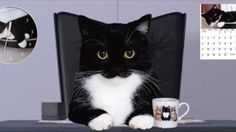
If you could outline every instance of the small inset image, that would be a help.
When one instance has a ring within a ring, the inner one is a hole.
[[[200,59],[203,60],[235,60],[236,58],[236,4],[202,4],[201,7],[201,16],[200,41]]]
[[[236,4],[202,4],[201,7],[201,28],[224,28],[228,29],[229,28],[236,28]]]
[[[0,63],[7,64],[14,64],[19,62],[23,60],[29,56],[32,52],[36,44],[37,38],[37,32],[36,25],[32,17],[24,10],[20,8],[16,7],[2,7],[4,8],[0,8]]]

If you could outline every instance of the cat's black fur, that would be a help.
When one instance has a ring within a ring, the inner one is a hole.
[[[131,73],[136,72],[148,78],[139,88],[134,95],[132,104],[134,109],[130,115],[129,115],[124,123],[128,124],[129,120],[133,117],[137,115],[144,114],[153,115],[152,104],[152,99],[158,97],[163,97],[162,93],[159,90],[157,84],[157,80],[151,76],[152,74],[152,65],[151,61],[149,45],[147,39],[147,33],[143,34],[135,30],[140,23],[144,22],[148,22],[148,25],[150,25],[151,15],[146,15],[136,21],[131,22],[127,24],[106,24],[102,22],[95,21],[83,16],[78,16],[80,31],[83,39],[82,40],[81,52],[80,61],[80,66],[78,71],[76,74],[74,95],[71,101],[69,111],[69,119],[74,122],[83,124],[88,125],[88,122],[102,114],[106,113],[106,111],[102,109],[93,109],[91,106],[91,99],[87,90],[83,90],[83,81],[80,80],[84,78],[100,72],[105,78],[113,78],[117,76],[124,78],[128,77]],[[99,60],[95,53],[99,50],[105,50],[109,51],[109,59],[105,60]],[[134,58],[129,60],[128,59],[124,59],[123,55],[126,50],[135,50],[136,54]],[[116,105],[119,107],[119,104]]]
[[[204,17],[208,25],[211,25],[209,24],[214,23],[218,21],[219,22],[236,22],[236,11],[226,12],[222,10],[218,9],[216,5],[212,5],[214,6],[206,13],[201,15],[203,16],[201,17]]]
[[[26,15],[26,16],[16,19],[12,21],[11,33],[16,37],[13,39],[17,41],[15,42],[8,42],[7,46],[11,47],[20,48],[18,45],[18,43],[19,43],[26,39],[25,37],[25,33],[29,34],[29,39],[33,39],[32,38],[36,39],[37,37],[37,31],[36,26],[31,16],[30,15]],[[9,24],[9,22],[5,24],[5,23],[0,22],[0,32],[2,32]],[[26,48],[30,47],[34,47],[35,46],[36,40],[32,41],[27,41],[27,45]],[[5,44],[5,41],[0,41],[1,44]]]
[[[170,121],[171,117],[170,106],[167,107],[163,106],[162,111],[162,115],[161,119],[164,121]],[[163,113],[169,113],[169,116],[168,117],[164,117]]]
[[[0,21],[0,33],[3,32],[4,29],[6,28],[7,24]]]

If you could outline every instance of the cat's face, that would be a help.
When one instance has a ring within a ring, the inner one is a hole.
[[[203,16],[201,17],[204,17],[207,23],[207,24],[211,26],[212,24],[212,26],[217,22],[220,20],[221,16],[223,11],[219,9],[218,9],[216,5],[212,5],[214,6],[206,13],[201,15]]]
[[[171,114],[172,113],[176,113],[176,108],[174,107],[170,107]]]
[[[157,105],[156,110],[156,112],[158,115],[162,113],[162,107],[158,107]]]
[[[167,107],[163,106],[162,111],[165,112],[169,112],[170,114],[170,106]]]
[[[107,78],[111,78],[119,76],[120,77],[127,77],[133,72],[130,70],[148,71],[151,67],[151,62],[150,58],[147,38],[146,36],[150,25],[151,15],[146,15],[138,20],[127,24],[107,24],[90,19],[83,16],[79,16],[79,25],[82,37],[81,57],[80,64],[80,71],[100,71],[103,76]]]

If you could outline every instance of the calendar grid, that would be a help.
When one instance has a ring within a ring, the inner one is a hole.
[[[201,29],[201,33],[200,55],[200,59],[204,60],[205,59],[236,59],[236,29]]]

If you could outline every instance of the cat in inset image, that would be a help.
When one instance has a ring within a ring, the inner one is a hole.
[[[74,93],[73,97],[70,103],[69,114],[68,116],[71,121],[89,126],[92,130],[101,130],[108,129],[112,126],[125,124],[135,129],[150,129],[154,124],[152,105],[152,98],[163,97],[163,95],[159,88],[157,79],[152,76],[153,71],[150,53],[150,46],[147,39],[147,35],[149,28],[151,19],[151,15],[146,15],[135,21],[125,24],[108,24],[90,19],[84,16],[79,16],[78,18],[80,31],[82,38],[82,42],[80,58],[80,66],[75,76]]]
[[[173,121],[177,121],[178,117],[177,116],[176,107],[170,107],[171,117],[172,122]]]
[[[216,5],[212,5],[214,6],[206,13],[201,15],[203,16],[201,17],[204,17],[207,23],[210,27],[215,27],[215,26],[219,27],[223,27],[226,24],[236,24],[236,11],[234,11],[226,12],[220,9],[218,9]]]
[[[18,48],[21,48],[34,47],[36,42],[37,36],[36,26],[33,20],[30,15],[26,15],[26,16],[21,17],[14,20],[10,21],[7,23],[0,22],[0,39],[1,39],[0,43],[5,44],[6,39],[8,42],[7,46]]]
[[[171,115],[170,106],[167,107],[163,106],[162,109],[162,118],[161,116],[162,120],[163,121],[170,121],[171,119]]]
[[[6,28],[7,24],[0,21],[0,33],[3,32],[4,29]],[[0,37],[1,39],[1,35]]]

